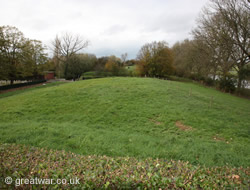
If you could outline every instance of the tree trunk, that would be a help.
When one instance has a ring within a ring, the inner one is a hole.
[[[212,80],[215,81],[216,74],[213,74],[213,76]]]
[[[238,79],[237,89],[240,90],[242,85],[242,80],[240,76]]]
[[[237,90],[241,90],[243,78],[245,78],[242,76],[242,72],[241,72],[243,68],[243,65],[242,67],[243,63],[242,65],[241,63],[237,73],[238,77],[237,86]]]

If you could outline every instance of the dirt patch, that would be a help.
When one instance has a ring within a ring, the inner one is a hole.
[[[216,141],[225,141],[225,139],[221,137],[215,136],[212,138]]]
[[[222,137],[220,137],[216,135],[217,136],[213,136],[213,139],[218,142],[224,142],[228,144],[230,143],[230,142],[226,140]]]
[[[175,125],[181,130],[185,131],[189,131],[193,129],[191,126],[184,125],[184,124],[179,121],[176,121]]]
[[[161,125],[162,123],[156,120],[152,119],[149,120],[152,122],[156,125]]]

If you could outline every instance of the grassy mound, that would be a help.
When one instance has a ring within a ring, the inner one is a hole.
[[[85,189],[163,189],[238,189],[247,189],[249,184],[250,168],[242,169],[244,168],[216,167],[209,168],[198,166],[194,166],[186,162],[176,161],[169,161],[161,159],[138,159],[126,157],[121,157],[113,158],[105,156],[83,156],[68,152],[62,151],[56,151],[25,146],[2,144],[0,147],[0,189],[8,188],[31,189]],[[55,184],[40,185],[29,184],[31,180],[36,178],[40,179],[52,179]],[[13,181],[11,185],[6,185],[3,180],[7,177],[11,177]],[[57,179],[65,179],[64,184],[56,184]],[[30,179],[28,183],[24,184],[20,179]],[[79,184],[70,184],[77,182],[79,179]]]
[[[250,104],[249,100],[239,98],[191,83],[185,83],[145,78],[128,78],[112,78],[96,79],[45,87],[34,90],[29,90],[19,93],[12,92],[11,96],[0,94],[0,142],[7,143],[23,144],[60,150],[65,150],[84,155],[106,155],[112,157],[158,158],[188,161],[193,165],[218,166],[225,166],[248,167],[250,162],[250,135],[249,130],[250,116]]]

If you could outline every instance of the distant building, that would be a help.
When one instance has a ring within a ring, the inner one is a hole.
[[[44,79],[47,80],[55,79],[55,72],[53,71],[45,71],[44,74],[45,72]]]

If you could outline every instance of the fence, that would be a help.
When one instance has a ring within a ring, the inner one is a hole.
[[[23,83],[19,83],[11,85],[8,85],[0,86],[0,91],[3,90],[5,90],[17,88],[27,86],[38,84],[46,82],[46,80],[38,80],[36,81],[29,82]]]

